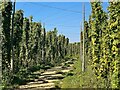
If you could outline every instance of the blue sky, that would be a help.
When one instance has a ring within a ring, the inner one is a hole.
[[[27,17],[31,16],[32,15],[33,17],[33,21],[37,22],[41,22],[46,24],[45,25],[47,31],[52,30],[53,30],[54,27],[56,27],[58,31],[58,34],[62,34],[69,38],[70,40],[70,42],[79,42],[80,40],[80,24],[82,21],[82,4],[84,3],[80,2],[17,2],[16,5],[16,10],[22,9],[24,12],[24,16]],[[89,18],[89,16],[91,12],[91,7],[89,2],[86,2],[85,5],[86,20],[90,19]],[[108,3],[103,3],[103,7],[106,12],[108,10],[106,9],[108,5]],[[79,12],[81,13],[76,13]],[[59,9],[60,8],[62,9]]]

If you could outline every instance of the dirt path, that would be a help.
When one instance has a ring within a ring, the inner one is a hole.
[[[73,62],[74,61],[70,60],[66,62],[64,62],[70,66],[66,67],[62,67],[65,65],[62,64],[61,66],[57,66],[47,70],[44,72],[38,71],[31,74],[30,77],[36,76],[34,77],[36,78],[29,78],[31,79],[30,82],[29,82],[25,85],[21,85],[18,87],[19,88],[14,90],[30,90],[32,89],[33,90],[45,89],[50,88],[48,89],[52,88],[56,88],[55,83],[56,82],[57,82],[63,79],[64,77],[64,75],[62,75],[70,71],[71,69],[72,71]]]

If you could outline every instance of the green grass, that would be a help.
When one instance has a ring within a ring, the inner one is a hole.
[[[78,74],[81,72],[81,68],[80,66],[81,62],[79,60],[74,64],[74,68],[73,66],[74,70],[68,73],[73,73],[74,75],[75,76],[70,76],[66,75],[66,79],[65,77],[63,80],[62,88],[78,88],[79,87],[79,83],[77,82],[80,82],[80,79]],[[80,68],[78,68],[79,66]]]
[[[94,73],[90,65],[87,65],[86,71],[84,72],[81,71],[81,61],[79,60],[77,60],[77,63],[76,61],[73,67],[74,69],[70,72],[68,73],[73,73],[73,76],[66,75],[66,76],[63,80],[63,82],[61,88],[105,88],[104,81],[105,80],[101,79],[98,80],[94,74]]]

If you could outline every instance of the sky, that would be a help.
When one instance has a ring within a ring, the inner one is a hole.
[[[80,40],[81,23],[83,20],[82,21],[83,13],[82,15],[83,11],[82,8],[83,2],[17,2],[16,5],[16,10],[22,9],[24,12],[24,17],[28,17],[32,15],[33,17],[33,21],[36,22],[42,22],[40,23],[45,24],[45,27],[47,31],[53,30],[56,27],[58,31],[58,34],[62,34],[69,38],[70,42],[79,42]],[[85,3],[85,18],[88,22],[89,16],[91,13],[91,7],[89,2],[85,2],[84,5]],[[106,9],[108,5],[108,3],[103,3],[103,8],[106,12],[108,10]]]

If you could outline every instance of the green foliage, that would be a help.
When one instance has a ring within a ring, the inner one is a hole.
[[[70,76],[66,77],[63,81],[62,88],[79,88],[79,83],[77,82],[81,82],[78,76]]]
[[[13,20],[13,34],[12,36],[11,28],[12,2],[3,2],[0,4],[0,8],[2,12],[2,31],[3,35],[2,46],[2,65],[3,77],[2,82],[4,86],[10,86],[12,84],[20,84],[26,81],[24,80],[30,73],[40,69],[46,70],[54,66],[60,65],[62,63],[68,60],[70,58],[66,56],[70,56],[75,55],[79,53],[79,43],[69,43],[69,38],[67,38],[63,35],[58,35],[57,30],[57,28],[55,28],[51,31],[46,31],[46,28],[39,22],[33,22],[33,18],[31,15],[29,19],[26,17],[24,17],[24,11],[22,10],[17,10],[15,13]],[[13,60],[13,70],[11,70],[12,64],[11,66]],[[10,49],[13,48],[13,50]],[[66,67],[68,66],[67,64]]]
[[[97,76],[99,76],[100,61],[101,51],[100,52],[101,47],[101,43],[100,45],[101,41],[100,40],[102,36],[101,35],[102,29],[101,28],[101,24],[103,21],[102,15],[103,11],[101,5],[101,3],[99,2],[93,2],[92,4],[91,2],[92,10],[92,16],[91,14],[92,19],[93,19],[91,24],[92,34],[91,41],[92,39],[91,43],[92,41],[92,57],[93,61],[92,59],[93,67]]]
[[[13,22],[14,26],[14,30],[13,34],[14,32],[13,37],[13,47],[12,45],[14,53],[14,58],[13,56],[14,59],[14,63],[15,61],[14,66],[14,72],[16,73],[19,69],[20,53],[20,51],[21,47],[20,49],[21,45],[23,30],[23,11],[21,10],[17,10],[19,11],[16,11],[14,18],[14,24]]]
[[[97,83],[99,83],[99,80],[102,80],[106,86],[103,87],[107,88],[119,88],[120,84],[120,80],[119,76],[120,72],[119,73],[120,63],[119,65],[120,57],[120,42],[119,44],[120,38],[119,27],[120,15],[119,10],[120,6],[119,2],[112,2],[108,3],[110,4],[108,8],[109,13],[105,13],[102,9],[101,2],[97,1],[95,2],[91,2],[92,12],[91,16],[89,18],[89,22],[88,24],[85,20],[84,24],[84,28],[86,33],[85,36],[85,53],[87,57],[86,62],[87,64],[92,66],[92,68],[94,71],[94,73],[93,73],[97,79]],[[89,59],[89,64],[88,62]],[[87,70],[86,72],[88,72]],[[81,48],[82,50],[82,47]]]
[[[14,19],[14,28],[13,37],[11,37],[11,23],[12,7],[12,3],[8,0],[5,0],[10,2],[0,2],[0,9],[2,16],[1,18],[2,24],[2,74],[3,72],[2,82],[4,86],[10,85],[15,83],[19,84],[23,83],[26,79],[25,78],[29,79],[28,75],[37,70],[41,69],[46,70],[52,67],[52,66],[56,66],[61,64],[69,59],[74,57],[74,56],[78,58],[80,54],[80,43],[81,45],[81,52],[83,48],[82,44],[83,44],[82,38],[83,36],[83,32],[81,32],[81,42],[69,43],[69,39],[67,38],[63,35],[58,35],[57,30],[57,28],[55,28],[51,31],[47,31],[45,27],[39,22],[33,22],[33,18],[31,15],[29,19],[26,16],[25,18],[22,10],[20,10],[16,11]],[[77,88],[93,88],[91,87],[100,88],[120,88],[120,33],[120,2],[110,2],[109,5],[108,9],[108,13],[104,12],[101,5],[102,3],[97,0],[95,1],[97,2],[91,2],[92,12],[89,18],[89,22],[85,21],[84,24],[85,48],[86,72],[82,73],[81,70],[81,62],[79,61],[74,64],[74,70],[65,75],[67,76],[63,81],[63,86],[61,87],[68,88],[66,87]],[[11,73],[10,66],[11,68],[11,56],[13,57],[14,61],[14,69],[14,73]],[[74,60],[74,59],[69,62],[64,64],[63,67],[64,68],[68,67]],[[13,50],[14,56],[11,55],[11,49],[13,47]],[[12,47],[11,47],[12,43],[10,42],[13,42],[13,46]],[[57,73],[61,73],[59,70]],[[37,78],[35,75],[33,78]],[[82,57],[82,52],[81,55]]]
[[[120,67],[120,52],[119,54],[120,50],[120,41],[119,43],[120,39],[120,30],[119,25],[120,27],[120,21],[119,23],[120,19],[120,12],[119,14],[120,9],[119,11],[120,6],[120,2],[110,2],[110,6],[108,8],[109,12],[109,16],[110,18],[108,23],[110,35],[109,34],[110,42],[110,51],[111,49],[110,53],[110,57],[111,55],[110,60],[111,60],[110,65],[111,69],[110,72],[111,82],[112,88],[120,88],[120,76],[119,78],[120,74],[120,69],[119,71]]]
[[[68,73],[68,77],[67,75],[63,80],[62,86],[63,90],[65,88],[98,88],[96,87],[101,88],[106,88],[104,82],[104,80],[103,79],[99,79],[99,81],[96,76],[96,74],[95,76],[91,66],[89,65],[87,65],[87,67],[86,72],[81,72],[81,61],[79,60],[74,64],[73,68],[74,67],[73,71]],[[74,75],[69,75],[70,73]]]
[[[0,12],[2,15],[1,20],[2,24],[2,28],[0,32],[2,33],[0,33],[2,44],[1,42],[2,46],[1,44],[2,52],[2,76],[3,74],[2,79],[5,81],[2,81],[3,85],[5,85],[9,84],[10,86],[9,82],[10,83],[11,78],[9,70],[10,70],[10,66],[11,54],[11,45],[10,41],[11,43],[11,39],[10,35],[11,29],[10,30],[11,22],[10,24],[11,20],[12,7],[12,3],[10,2],[1,2],[0,7],[0,11],[2,12]]]

